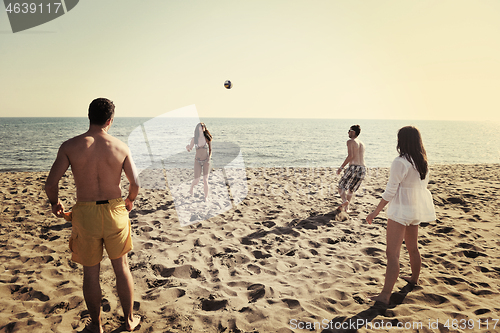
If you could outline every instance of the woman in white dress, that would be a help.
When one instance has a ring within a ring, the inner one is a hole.
[[[384,287],[380,294],[370,299],[389,304],[391,293],[399,274],[399,258],[401,246],[404,238],[406,247],[409,253],[411,270],[411,276],[403,278],[411,284],[417,284],[421,267],[421,259],[418,247],[418,227],[421,222],[428,222],[436,219],[432,197],[430,192],[427,188],[429,178],[427,158],[425,149],[423,145],[420,133],[417,128],[410,126],[405,126],[398,131],[398,143],[397,148],[399,155],[392,163],[388,182],[379,204],[374,211],[367,216],[366,220],[370,225],[373,220],[388,203],[387,215],[386,246],[387,263]]]

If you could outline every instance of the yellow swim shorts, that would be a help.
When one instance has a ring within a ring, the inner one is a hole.
[[[104,245],[110,259],[115,259],[119,258],[128,252],[133,248],[131,237],[131,226],[127,209],[121,197],[117,199],[93,202],[77,202],[72,210],[72,234],[69,241],[69,246],[72,253],[72,260],[86,266],[93,266],[98,264],[102,259]]]

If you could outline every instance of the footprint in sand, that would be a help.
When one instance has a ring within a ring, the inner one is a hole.
[[[10,285],[11,293],[14,297],[13,298],[18,300],[25,301],[31,301],[29,300],[37,299],[43,302],[50,300],[49,296],[45,295],[43,292],[35,290],[31,287],[25,287],[18,285],[12,285],[11,287]]]
[[[265,285],[261,284],[252,284],[246,289],[249,291],[248,295],[248,299],[250,303],[255,302],[259,299],[265,296]]]
[[[422,293],[423,296],[421,296],[423,302],[432,306],[441,305],[441,304],[449,302],[449,301],[447,298],[440,295],[427,293]]]
[[[483,253],[477,251],[473,251],[465,250],[461,252],[468,258],[472,258],[473,259],[482,256],[482,257],[486,257],[487,255]]]
[[[22,257],[20,258],[21,262],[29,264],[45,264],[54,260],[54,257],[47,255],[47,256],[27,257]]]
[[[201,275],[202,272],[190,265],[186,265],[182,266],[169,268],[164,266],[160,264],[156,264],[151,266],[154,273],[163,277],[168,277],[173,276],[179,278],[188,279],[186,278],[191,278],[198,279]]]
[[[110,312],[111,310],[111,306],[109,302],[106,298],[103,298],[101,302],[102,310],[104,312]]]
[[[247,269],[251,272],[255,274],[260,274],[261,272],[261,270],[259,266],[251,264],[250,263],[247,267]]]
[[[292,299],[282,299],[282,300],[290,309],[294,309],[295,308],[300,307],[300,302],[298,300]]]
[[[228,302],[227,300],[204,299],[203,299],[202,298],[201,304],[203,312],[204,311],[216,311],[225,308]]]

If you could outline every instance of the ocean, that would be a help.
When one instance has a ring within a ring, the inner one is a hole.
[[[405,125],[414,125],[421,131],[430,164],[457,164],[500,163],[500,124],[488,122],[377,120],[293,119],[221,118],[202,118],[213,137],[213,160],[215,166],[224,166],[240,151],[245,167],[339,167],[347,155],[348,128],[355,123],[361,126],[360,140],[366,144],[365,161],[368,167],[388,167],[396,156],[397,130]],[[88,130],[88,118],[15,118],[0,118],[0,172],[48,171],[56,156],[58,148],[63,141]],[[169,127],[173,120],[166,118],[156,121],[156,136],[148,132],[148,145],[140,151],[130,133],[146,133],[147,129],[143,125],[152,118],[123,118],[117,117],[108,133],[130,145],[135,159],[144,160],[141,154],[149,155],[156,160],[161,160],[164,167],[188,167],[193,165],[194,153],[189,153],[183,148],[193,135],[194,127],[179,135]],[[169,139],[175,139],[181,149],[169,152],[168,147],[176,146]]]

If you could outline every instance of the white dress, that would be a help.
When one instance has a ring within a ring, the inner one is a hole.
[[[410,162],[405,157],[396,157],[391,166],[389,180],[387,184],[386,189],[382,196],[384,200],[389,201],[387,211],[388,218],[406,226],[411,225],[417,225],[421,222],[430,222],[436,219],[432,196],[427,187],[429,179],[429,174],[428,172],[424,180],[420,180],[420,174]]]

